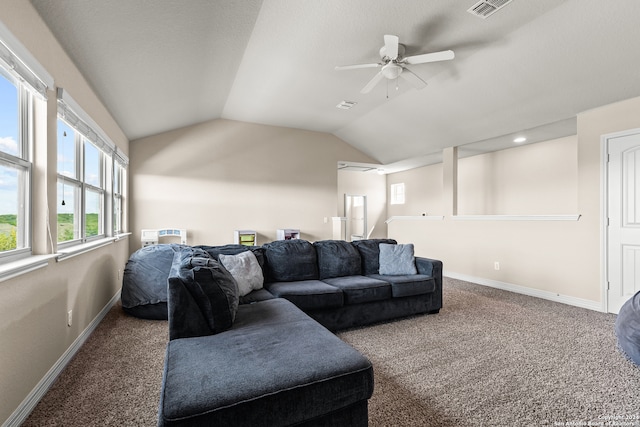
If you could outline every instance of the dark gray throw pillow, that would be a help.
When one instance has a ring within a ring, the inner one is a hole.
[[[312,244],[305,240],[298,239],[275,241],[263,245],[265,252],[265,282],[273,282],[280,281],[284,282],[310,280],[315,280],[319,279],[317,262],[316,251]]]
[[[237,311],[239,298],[236,281],[229,272],[203,250],[191,248],[175,254],[171,274],[168,281],[168,299],[169,331],[170,339],[209,335],[215,334],[229,329],[232,325]]]
[[[321,280],[327,278],[351,276],[361,274],[361,259],[360,254],[356,248],[349,242],[338,240],[315,241],[313,245],[316,249],[318,262],[319,276]]]

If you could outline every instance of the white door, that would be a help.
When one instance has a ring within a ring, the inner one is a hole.
[[[608,139],[608,152],[609,156],[608,171],[608,214],[609,224],[607,232],[607,238],[608,280],[609,284],[608,297],[608,312],[618,313],[623,303],[640,290],[640,134],[632,134]]]

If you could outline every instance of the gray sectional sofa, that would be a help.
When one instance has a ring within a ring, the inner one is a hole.
[[[413,256],[413,248],[409,245],[397,245],[394,239],[371,239],[352,242],[333,240],[319,241],[312,244],[303,240],[277,241],[264,245],[265,267],[265,287],[272,295],[289,300],[321,324],[331,330],[338,330],[420,313],[437,313],[442,305],[442,265],[440,261]],[[389,269],[380,274],[380,246],[412,249],[406,254],[411,264],[400,270],[401,259],[391,253],[388,258]]]
[[[166,353],[158,421],[159,426],[227,425],[240,426],[367,426],[367,403],[373,392],[373,368],[368,359],[328,330],[337,330],[422,313],[437,313],[442,306],[442,262],[413,256],[413,245],[399,245],[391,239],[371,239],[353,242],[331,240],[312,243],[302,240],[276,241],[259,247],[166,245],[147,252],[163,262],[155,263],[132,254],[133,263],[123,284],[123,306],[128,313],[162,317],[162,295],[149,297],[149,292],[130,288],[152,276],[157,281],[166,275],[166,311],[169,322],[169,341]],[[145,306],[125,298],[143,295],[148,302]],[[171,264],[166,265],[171,253]]]

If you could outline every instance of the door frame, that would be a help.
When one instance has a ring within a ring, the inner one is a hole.
[[[601,281],[602,303],[602,312],[609,313],[609,301],[608,297],[609,285],[609,271],[608,267],[609,253],[608,213],[609,197],[608,187],[609,181],[609,164],[608,151],[611,140],[616,138],[640,134],[640,127],[628,130],[601,135],[601,208],[600,220],[601,236]]]

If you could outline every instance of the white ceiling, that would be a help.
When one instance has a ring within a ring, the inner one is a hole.
[[[515,0],[484,21],[466,11],[478,0],[124,0],[30,0],[131,140],[217,118],[330,132],[384,164],[403,164],[436,158],[443,147],[458,146],[467,154],[510,146],[512,135],[525,132],[529,142],[575,134],[576,113],[623,99],[640,96],[640,0]],[[429,84],[422,91],[407,87],[404,80],[386,85],[384,81],[364,96],[360,90],[378,70],[370,69],[334,71],[336,65],[378,62],[384,34],[398,35],[408,55],[454,49],[455,60],[409,67]],[[335,108],[343,100],[358,102],[350,111]]]

